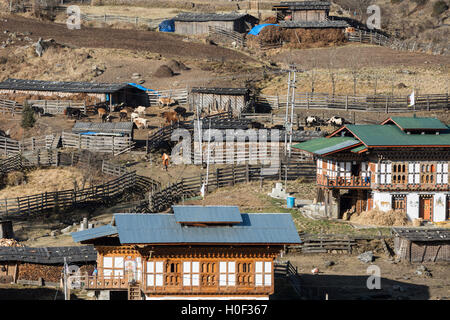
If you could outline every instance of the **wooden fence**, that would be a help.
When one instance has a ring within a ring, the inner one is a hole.
[[[189,92],[187,88],[183,89],[173,89],[165,90],[151,91],[147,91],[149,101],[149,105],[152,106],[158,105],[158,102],[160,98],[169,98],[173,99],[179,103],[177,104],[185,104],[188,102],[188,98]]]
[[[395,50],[415,52],[421,52],[426,53],[430,52],[435,55],[450,55],[450,50],[449,46],[441,46],[436,44],[430,43],[421,43],[414,41],[402,41],[398,39],[392,37],[388,37],[384,35],[377,32],[372,31],[368,31],[357,29],[354,32],[347,34],[347,39],[352,42],[369,43],[388,47]]]
[[[295,108],[304,109],[327,109],[348,110],[370,112],[386,112],[386,113],[423,111],[448,110],[450,106],[448,93],[442,94],[416,95],[414,106],[410,106],[409,96],[369,95],[335,95],[320,93],[297,93],[295,96]],[[286,107],[286,96],[274,96],[262,95],[257,98],[257,103],[268,105],[273,109],[282,109]]]
[[[130,16],[111,15],[103,14],[104,15],[84,14],[82,13],[80,16],[81,20],[86,21],[91,21],[107,23],[126,23],[133,24],[136,26],[144,24],[148,26],[149,28],[154,29],[158,28],[159,24],[166,19],[155,19],[145,18],[134,16],[136,17]]]
[[[271,180],[280,180],[284,178],[288,180],[295,180],[302,177],[308,181],[313,181],[315,177],[315,165],[312,161],[308,163],[294,163],[282,164],[272,169],[258,165],[247,165],[235,166],[224,168],[218,168],[208,176],[208,182],[205,188],[205,193],[222,187],[245,182]],[[150,212],[161,212],[169,208],[174,204],[188,198],[200,195],[201,191],[202,185],[206,183],[206,173],[191,177],[183,178],[180,181],[170,185],[165,188],[150,194],[148,206]]]
[[[55,138],[55,135],[46,135],[44,136],[27,138],[19,141],[5,137],[0,137],[0,155],[7,156],[13,155],[29,151],[33,152],[39,149],[47,149],[51,148]]]
[[[61,136],[62,142],[63,147],[71,148],[75,148],[81,150],[88,150],[93,152],[112,153],[113,155],[117,155],[131,150],[134,145],[131,138],[126,136],[122,137],[113,136],[89,135],[77,134],[63,131]]]
[[[53,192],[49,192],[28,196],[14,198],[0,199],[0,215],[19,214],[30,214],[41,213],[50,210],[66,210],[81,204],[104,202],[123,195],[128,190],[135,187],[136,181],[136,172],[129,172],[115,179],[102,184],[78,190],[73,189]]]
[[[4,115],[7,112],[13,114],[13,115],[22,113],[23,106],[15,101],[5,99],[1,99],[0,97],[0,113],[1,111]]]
[[[87,111],[85,103],[83,102],[76,102],[69,100],[26,100],[30,106],[40,107],[44,109],[44,114],[63,114],[67,107],[81,109],[85,115]]]
[[[209,36],[219,40],[217,41],[235,42],[237,47],[238,46],[243,47],[245,46],[245,35],[240,33],[223,27],[215,26],[208,26],[208,28]]]

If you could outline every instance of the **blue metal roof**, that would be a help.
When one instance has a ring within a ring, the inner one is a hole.
[[[72,234],[74,241],[82,241],[114,234],[114,229],[117,228],[120,244],[254,244],[299,244],[301,241],[291,216],[289,213],[251,213],[247,214],[241,214],[242,222],[229,226],[210,226],[206,227],[186,226],[176,222],[175,214],[114,214],[116,227],[108,230],[104,229],[99,232],[95,232],[96,228]]]
[[[176,222],[182,223],[185,222],[203,222],[222,223],[229,222],[234,223],[238,223],[242,222],[242,218],[238,206],[173,206],[174,213]]]
[[[81,241],[93,239],[117,234],[118,232],[116,227],[109,224],[107,225],[106,225],[94,228],[76,232],[74,232],[71,234],[74,241],[77,242],[81,242]]]

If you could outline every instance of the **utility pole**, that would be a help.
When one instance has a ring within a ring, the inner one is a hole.
[[[285,157],[287,153],[290,158],[291,152],[290,144],[292,143],[293,116],[294,112],[295,100],[296,76],[296,70],[295,65],[290,65],[288,81],[288,85],[286,103],[285,126]],[[288,144],[287,135],[290,134],[289,142],[289,146]],[[291,105],[291,111],[289,115],[289,105]],[[290,75],[293,73],[293,76]],[[289,148],[289,154],[288,150]]]
[[[70,300],[69,291],[68,292],[67,276],[68,266],[66,261],[66,257],[64,257],[64,290],[64,294],[65,300]]]

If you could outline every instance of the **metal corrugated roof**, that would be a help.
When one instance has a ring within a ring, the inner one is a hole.
[[[71,233],[72,237],[72,238],[75,242],[79,242],[92,239],[100,238],[102,237],[114,235],[118,233],[118,231],[116,227],[109,224],[107,225],[106,225],[81,231]]]
[[[390,119],[403,130],[418,130],[422,129],[427,130],[449,130],[448,126],[443,123],[439,120],[435,118],[415,117],[391,117],[383,123],[389,122]]]
[[[435,228],[429,229],[417,228],[395,227],[392,228],[393,234],[411,241],[450,241],[450,229],[446,228]]]
[[[398,127],[395,125],[346,125],[345,127],[366,145],[370,147],[377,146],[443,146],[450,147],[450,133],[440,133],[439,135],[433,134],[408,134],[404,132]]]
[[[241,215],[238,206],[173,206],[174,216],[175,214],[175,219],[178,223],[189,222],[202,222],[223,223],[227,222],[234,223],[238,223],[242,222]]]
[[[0,247],[0,261],[13,261],[43,264],[60,264],[64,263],[64,258],[66,258],[67,263],[82,262],[92,262],[97,260],[97,252],[93,246],[69,246],[67,247]]]
[[[81,93],[113,93],[117,91],[131,86],[127,83],[104,83],[82,82],[72,82],[50,81],[37,80],[15,79],[10,78],[0,83],[0,89],[15,90],[24,90],[47,91],[51,91]]]
[[[354,138],[350,137],[333,137],[331,138],[320,138],[314,139],[294,145],[292,147],[310,152],[319,155],[323,155],[346,148],[350,147],[355,146],[361,143],[360,141]]]
[[[210,87],[193,87],[191,90],[192,93],[203,93],[208,94],[229,95],[244,95],[248,93],[250,89],[244,88],[230,88]]]
[[[279,26],[283,28],[346,28],[350,26],[346,21],[342,20],[325,20],[323,21],[281,21],[279,22]]]
[[[73,127],[72,130],[73,133],[91,132],[108,133],[119,133],[131,135],[133,128],[133,123],[129,121],[125,121],[123,122],[102,122],[104,123],[98,122],[76,122]]]
[[[300,239],[292,218],[290,214],[273,214],[258,213],[254,214],[242,214],[242,222],[231,226],[210,226],[206,227],[184,226],[176,222],[175,215],[171,214],[114,214],[115,221],[119,235],[120,243],[125,244],[189,244],[240,244],[265,244],[269,243],[278,244],[289,244],[300,243]]]
[[[319,9],[323,9],[325,10],[330,8],[331,4],[330,2],[322,1],[297,1],[295,2],[282,2],[281,1],[279,5],[275,5],[274,4],[273,9],[281,9],[286,8],[296,10],[306,10]]]
[[[186,12],[182,12],[172,19],[176,21],[195,22],[218,21],[232,21],[237,20],[245,16],[249,16],[248,14],[242,13],[228,13],[224,14],[212,13],[200,13]]]

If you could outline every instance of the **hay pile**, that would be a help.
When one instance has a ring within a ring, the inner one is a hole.
[[[15,240],[13,239],[0,238],[0,247],[24,247],[24,246]]]
[[[407,226],[411,225],[411,223],[406,216],[405,212],[392,210],[385,212],[380,210],[376,208],[368,211],[365,211],[359,214],[355,213],[350,217],[350,221],[356,223],[365,225],[388,226]]]
[[[252,43],[260,41],[264,44],[270,44],[285,43],[285,46],[289,48],[311,48],[328,46],[341,44],[345,42],[345,36],[341,29],[285,29],[275,26],[267,26],[262,29],[258,36],[249,35],[248,40]]]
[[[171,77],[174,76],[174,72],[173,71],[170,67],[166,65],[162,65],[155,71],[153,75],[156,77],[161,78]]]

